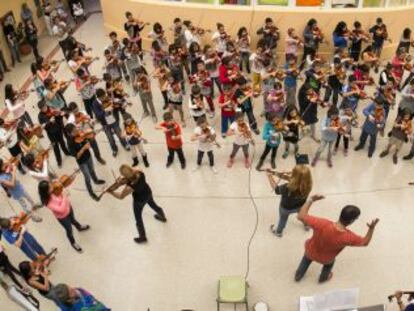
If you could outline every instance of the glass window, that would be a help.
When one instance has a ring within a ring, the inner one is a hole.
[[[250,5],[250,0],[220,0],[220,4],[231,5]]]
[[[364,1],[363,4],[364,7],[384,7],[385,5],[385,0],[362,0]]]
[[[288,4],[288,0],[258,0],[257,4],[258,3],[260,5],[272,5],[287,6]]]
[[[332,7],[335,8],[357,8],[360,0],[332,0]]]

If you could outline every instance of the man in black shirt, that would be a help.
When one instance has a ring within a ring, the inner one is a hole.
[[[377,18],[376,20],[376,24],[368,30],[373,35],[372,40],[373,38],[372,46],[373,50],[377,57],[380,57],[384,42],[389,39],[388,38],[387,28],[386,26],[383,22],[382,18]]]
[[[96,201],[100,200],[94,192],[91,183],[91,178],[95,184],[100,185],[104,184],[106,182],[98,178],[95,171],[90,151],[91,146],[89,141],[86,138],[82,141],[77,141],[76,136],[77,138],[78,131],[74,124],[67,124],[65,128],[68,136],[68,143],[71,154],[75,157],[80,169],[84,176],[86,187],[90,196]]]
[[[39,113],[38,116],[39,123],[43,126],[52,145],[56,160],[59,167],[63,166],[62,165],[62,158],[60,148],[66,156],[70,155],[64,139],[64,132],[63,117],[60,111],[49,108],[44,100],[38,102]]]

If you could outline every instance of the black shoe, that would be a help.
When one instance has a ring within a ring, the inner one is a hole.
[[[126,146],[123,146],[126,151],[130,151],[131,150],[129,145],[124,145]]]
[[[99,179],[95,181],[95,184],[100,185],[107,183],[104,181],[106,180]]]
[[[402,158],[404,159],[402,160],[410,160],[414,157],[414,153],[410,153]]]
[[[393,156],[393,163],[396,164],[398,163],[398,157],[395,153]]]
[[[112,152],[113,157],[116,157],[118,153],[118,151],[116,150]]]
[[[158,220],[159,221],[163,222],[167,222],[167,217],[166,219],[165,215],[156,214],[155,216],[154,214],[154,218]]]
[[[354,151],[358,151],[364,148],[362,147],[364,146],[358,145],[357,145],[354,149]]]
[[[86,231],[90,229],[90,226],[88,225],[81,225],[78,229],[79,232]]]
[[[276,167],[275,159],[272,159],[271,162],[271,168],[273,169],[277,168]]]
[[[89,193],[90,197],[94,200],[98,202],[99,200],[99,198],[95,193],[91,192],[93,193]]]
[[[186,167],[186,163],[184,162],[185,163],[181,163],[181,168],[184,170]]]
[[[106,161],[104,159],[100,158],[97,159],[97,160],[100,164],[105,165],[106,165]]]
[[[374,153],[368,153],[368,158],[372,158],[373,154]]]
[[[263,165],[263,160],[260,159],[257,165],[256,166],[256,170],[259,171],[260,171]]]
[[[72,243],[74,244],[71,244],[74,249],[79,253],[82,253],[83,251],[81,247],[76,243]]]
[[[145,243],[147,242],[147,238],[145,237],[137,237],[139,238],[134,238],[134,241],[139,244]]]
[[[143,160],[145,167],[149,167],[150,165],[148,161],[147,155],[145,155],[144,157],[143,155]]]
[[[138,157],[133,157],[133,162],[132,167],[136,167],[139,163]]]
[[[389,152],[386,150],[382,152],[381,152],[379,156],[381,157],[379,158],[382,158],[388,155]]]
[[[170,161],[172,162],[168,162],[167,161],[166,166],[168,169],[172,164],[174,162]]]

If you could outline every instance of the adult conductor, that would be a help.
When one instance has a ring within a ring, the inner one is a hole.
[[[147,241],[145,229],[142,217],[143,208],[147,203],[156,213],[154,218],[162,222],[167,222],[163,209],[155,203],[150,186],[146,183],[145,175],[142,171],[135,169],[127,165],[122,165],[119,170],[121,175],[117,180],[115,184],[110,187],[106,191],[118,199],[122,200],[130,194],[132,193],[133,199],[133,207],[136,224],[139,235],[139,237],[133,239],[137,243],[144,243]],[[124,188],[119,193],[115,190],[124,185]]]
[[[313,195],[308,199],[299,212],[297,218],[305,224],[313,229],[313,235],[310,239],[306,241],[305,248],[305,253],[295,275],[295,280],[300,282],[313,260],[323,265],[323,268],[319,278],[320,283],[330,280],[333,276],[332,269],[337,255],[347,246],[368,246],[372,238],[374,231],[379,219],[375,219],[367,224],[368,230],[364,238],[347,229],[360,215],[360,210],[357,206],[349,205],[345,206],[342,210],[338,221],[334,222],[326,219],[316,217],[309,215],[309,210],[313,203],[324,198],[322,195]]]

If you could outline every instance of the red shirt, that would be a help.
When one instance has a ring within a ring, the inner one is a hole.
[[[228,105],[221,107],[221,112],[222,116],[229,117],[231,117],[235,115],[235,105]],[[218,100],[220,104],[224,103],[224,102],[228,101],[224,94],[220,94],[219,98]],[[232,100],[236,103],[236,99],[234,94]]]
[[[165,134],[166,137],[166,141],[168,148],[173,149],[178,149],[182,148],[183,142],[181,137],[178,139],[174,139],[172,138],[173,134],[172,131],[167,131]],[[178,123],[174,122],[173,122],[175,133],[174,137],[175,136],[181,135],[181,128]],[[168,129],[169,127],[166,122],[163,122],[159,125],[162,127]]]
[[[336,228],[335,223],[329,220],[308,215],[304,217],[304,222],[313,229],[313,235],[305,244],[305,255],[310,259],[319,263],[324,264],[332,263],[337,255],[347,246],[364,246],[365,239],[349,230],[340,231]]]

